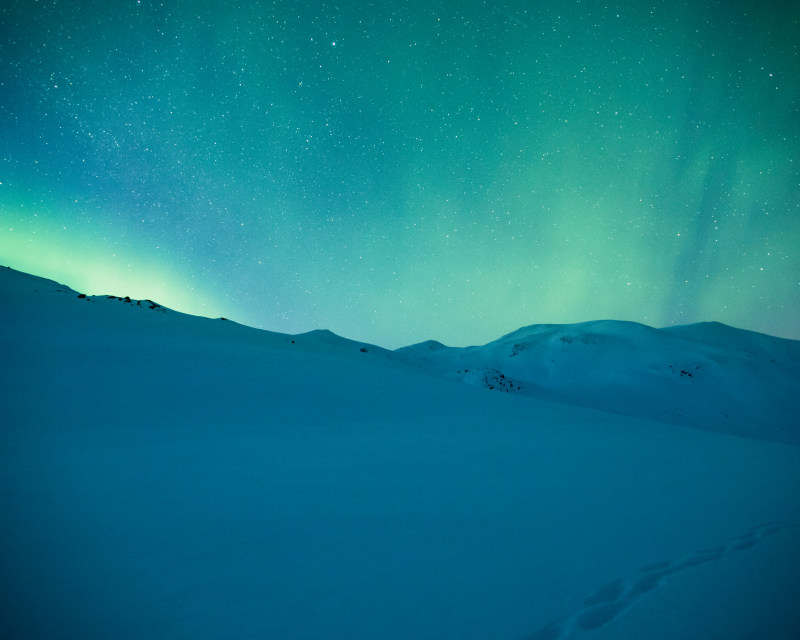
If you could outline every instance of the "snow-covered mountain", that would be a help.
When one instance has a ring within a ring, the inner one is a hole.
[[[788,399],[797,397],[797,344],[710,324],[658,331],[624,322],[527,328],[483,347],[455,350],[431,342],[394,352],[320,332],[292,336],[251,329],[230,321],[186,316],[153,303],[112,296],[85,296],[56,283],[2,268],[0,280],[0,634],[4,638],[553,638],[797,638],[800,634],[800,447],[791,444],[797,421]],[[747,393],[774,422],[744,430]],[[492,392],[463,383],[497,382]],[[727,427],[755,438],[719,432]]]
[[[694,427],[800,444],[800,412],[796,406],[800,390],[800,343],[743,330],[712,322],[657,330],[638,323],[614,321],[599,321],[570,325],[538,325],[526,327],[481,347],[452,348],[430,341],[397,350],[404,357],[441,375],[501,391],[526,394]]]

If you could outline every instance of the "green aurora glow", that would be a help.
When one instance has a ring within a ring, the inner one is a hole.
[[[391,348],[431,338],[455,345],[485,342],[524,325],[615,318],[661,325],[709,320],[800,339],[800,7],[758,2],[450,2],[433,0],[387,3],[10,1],[0,11],[3,28],[0,67],[0,263],[65,282],[77,290],[151,298],[177,309],[292,333],[319,328]]]

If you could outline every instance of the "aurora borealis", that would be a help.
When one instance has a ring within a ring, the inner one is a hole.
[[[760,2],[425,1],[258,2],[9,0],[0,11],[0,263],[64,282],[77,290],[154,299],[173,308],[291,334],[323,327],[347,337],[393,347],[434,338],[450,345],[480,344],[524,325],[624,318],[656,326],[711,320],[796,339],[800,333],[800,4]]]

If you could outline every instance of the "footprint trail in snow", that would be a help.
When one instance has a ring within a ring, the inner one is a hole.
[[[745,534],[724,545],[699,551],[676,561],[666,561],[647,565],[639,569],[633,577],[614,581],[596,591],[584,600],[585,607],[572,615],[561,618],[546,626],[531,635],[526,636],[524,640],[564,640],[579,632],[589,632],[599,628],[617,619],[649,593],[658,587],[666,576],[719,559],[736,552],[750,548],[766,537],[777,533],[786,528],[799,525],[786,523],[768,523],[755,526]]]

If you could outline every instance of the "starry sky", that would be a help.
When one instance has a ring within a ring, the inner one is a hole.
[[[82,292],[149,298],[179,310],[291,334],[323,327],[347,337],[393,348],[431,338],[456,346],[484,343],[527,324],[622,319],[658,326],[712,320],[786,337],[800,338],[800,4],[795,2],[678,0],[638,2],[574,0],[435,0],[282,2],[185,0],[6,0],[0,9],[0,263],[63,282]]]

